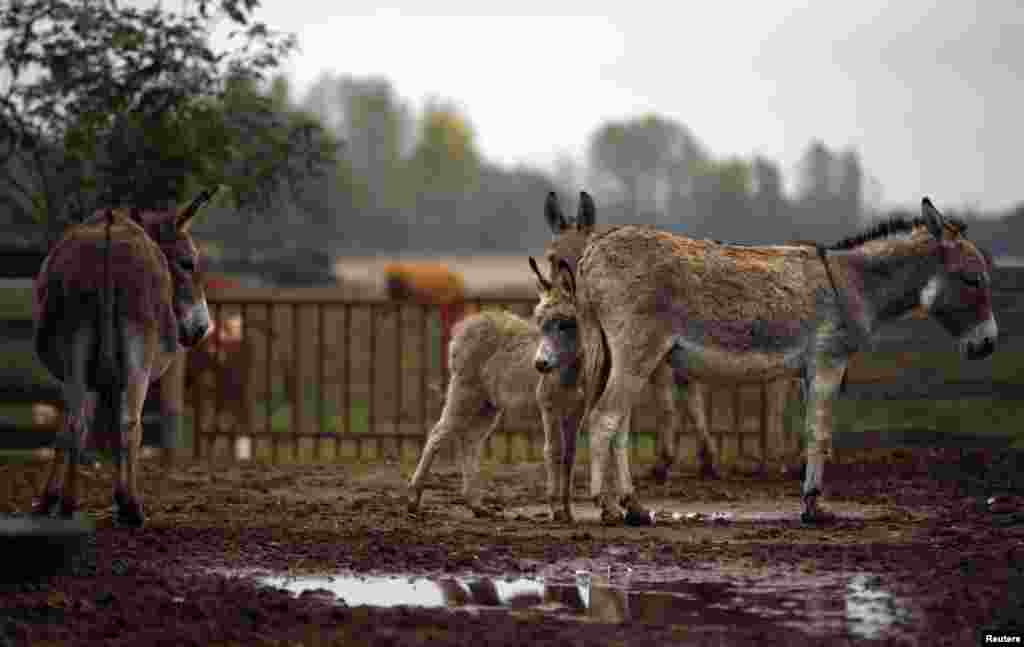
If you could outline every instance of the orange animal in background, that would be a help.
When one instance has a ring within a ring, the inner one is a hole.
[[[393,300],[408,301],[423,304],[440,304],[441,332],[441,358],[443,371],[447,374],[447,349],[451,336],[452,329],[459,319],[478,308],[468,308],[464,301],[465,297],[465,289],[464,282],[460,274],[451,270],[443,263],[407,262],[392,262],[383,267],[388,298]]]

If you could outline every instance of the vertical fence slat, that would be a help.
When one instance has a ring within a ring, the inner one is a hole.
[[[218,336],[213,340],[216,344],[213,364],[215,371],[215,405],[213,419],[213,432],[210,439],[211,447],[208,458],[214,458],[216,446],[221,433],[220,420],[220,415],[223,410],[223,384],[224,372],[220,363],[220,359],[225,350],[222,344],[223,335],[222,304],[217,303],[214,309],[214,321],[217,329],[214,333]]]
[[[265,432],[273,432],[272,421],[272,404],[273,396],[272,369],[273,365],[272,356],[272,341],[275,335],[273,306],[271,302],[265,302],[264,307],[267,323],[267,333],[265,337],[265,346],[264,365],[265,369],[264,380],[266,398],[264,407],[265,417]],[[277,436],[272,436],[271,447],[272,461],[276,462],[278,457],[278,451]]]
[[[395,305],[395,380],[393,424],[394,442],[398,456],[401,457],[404,448],[401,424],[402,417],[404,376],[403,365],[404,351],[403,336],[403,306],[398,301]]]
[[[369,378],[368,426],[368,430],[371,435],[376,433],[376,375],[375,364],[377,339],[376,330],[376,316],[377,312],[375,304],[371,303],[369,307],[369,348],[370,360],[368,368]],[[375,444],[376,447],[379,451],[379,439]],[[360,461],[363,457],[361,451],[360,456]]]
[[[738,386],[734,386],[732,390],[732,410],[733,408],[732,430],[735,439],[736,453],[735,459],[739,461],[743,452],[742,415],[742,388]]]
[[[351,376],[351,363],[352,348],[351,331],[352,303],[345,303],[343,310],[343,330],[345,351],[344,366],[344,382],[345,386],[343,398],[343,432],[347,437],[352,433],[351,408],[351,393],[352,389]],[[340,439],[336,448],[336,455],[340,455]],[[361,448],[361,443],[356,442]]]
[[[767,436],[769,403],[768,400],[768,382],[761,382],[760,387],[761,405],[759,427],[759,441],[761,457],[760,466],[760,472],[763,474],[767,472],[768,462],[768,441]]]
[[[325,373],[325,337],[326,333],[325,318],[325,303],[316,303],[318,330],[317,368],[318,374],[317,381],[319,397],[317,403],[318,436],[315,442],[315,458],[318,462],[322,459],[324,435],[326,431],[324,406],[326,398]]]
[[[248,435],[249,441],[249,459],[253,456],[253,440],[251,425],[251,418],[252,404],[250,396],[251,392],[250,386],[252,382],[251,378],[252,370],[251,338],[249,332],[250,321],[249,316],[249,304],[243,303],[240,308],[241,328],[240,350],[243,354],[242,361],[242,370],[239,380],[241,390],[240,397],[242,402],[238,403],[239,419],[239,425],[244,427],[242,431],[243,435]],[[237,437],[233,440],[232,454],[238,459],[238,442]]]
[[[421,325],[420,336],[420,356],[421,360],[420,373],[421,378],[420,391],[421,408],[420,425],[421,432],[418,437],[418,455],[423,450],[429,428],[428,411],[428,384],[430,363],[429,359],[428,306],[420,305],[420,321]]]

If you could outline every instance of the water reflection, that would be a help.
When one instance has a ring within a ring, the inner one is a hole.
[[[627,577],[614,579],[585,571],[578,571],[574,582],[546,581],[542,579],[500,579],[485,577],[412,578],[371,576],[297,577],[270,576],[258,578],[262,583],[298,594],[324,589],[349,606],[369,605],[378,607],[407,606],[461,608],[473,610],[535,608],[562,615],[575,616],[608,623],[635,622],[660,625],[725,626],[776,624],[798,628],[817,634],[844,631],[867,638],[877,638],[906,615],[891,595],[879,588],[880,580],[863,574],[851,576],[802,581],[799,575],[743,581],[724,579],[708,581],[640,582]]]

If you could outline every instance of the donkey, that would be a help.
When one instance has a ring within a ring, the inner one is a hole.
[[[922,216],[909,221],[897,217],[831,246],[735,246],[691,239],[637,226],[619,226],[591,236],[575,270],[564,260],[558,263],[576,303],[583,362],[582,380],[586,396],[583,421],[592,437],[591,494],[606,520],[618,517],[602,487],[610,446],[625,446],[633,402],[651,374],[667,359],[672,366],[698,381],[738,383],[792,375],[802,377],[808,412],[805,422],[805,467],[800,518],[806,523],[826,522],[836,516],[821,504],[824,464],[831,455],[831,400],[836,397],[851,354],[867,349],[877,328],[922,306],[953,336],[962,355],[971,360],[988,357],[994,350],[999,330],[993,314],[990,278],[991,264],[985,254],[967,238],[964,222],[943,216],[927,198],[922,199]],[[635,495],[626,464],[617,471],[626,523],[648,524],[650,516]]]
[[[691,422],[697,430],[699,475],[704,478],[720,479],[719,461],[716,446],[711,438],[705,415],[706,385],[685,380],[685,376],[674,375],[670,367],[664,366],[655,371],[651,381],[656,385],[656,400],[667,416],[663,432],[658,435],[657,461],[650,475],[659,483],[667,481],[669,471],[678,459],[674,448],[675,430],[679,429],[680,420],[674,397],[674,383],[687,384],[687,413]],[[577,216],[570,220],[563,213],[556,192],[548,192],[544,207],[544,217],[553,235],[545,250],[545,258],[549,264],[549,277],[559,276],[560,263],[567,263],[571,271],[575,272],[578,261],[591,237],[615,229],[610,225],[596,225],[596,208],[592,197],[585,191],[580,192]],[[556,346],[558,339],[549,339],[549,356],[557,357]],[[538,370],[551,370],[552,366],[545,369],[541,356],[538,356]],[[575,321],[574,307],[570,318]],[[627,454],[622,460],[629,459]]]
[[[80,454],[88,444],[113,449],[117,471],[113,493],[117,521],[124,526],[143,526],[146,518],[135,484],[141,437],[141,415],[149,384],[160,378],[183,347],[193,347],[208,335],[211,325],[203,288],[196,273],[198,250],[189,232],[194,217],[217,189],[202,192],[183,210],[145,211],[134,209],[105,209],[69,229],[47,255],[37,277],[34,290],[35,350],[43,365],[62,383],[66,417],[42,492],[32,503],[32,515],[48,515],[59,504],[59,515],[70,519],[79,507],[77,468]]]
[[[408,510],[414,514],[419,508],[425,479],[441,443],[454,432],[462,441],[463,495],[474,516],[485,517],[491,513],[483,506],[478,480],[484,443],[509,410],[541,419],[545,436],[544,453],[548,479],[547,492],[553,520],[564,520],[556,504],[564,496],[557,488],[556,462],[561,460],[563,450],[557,444],[569,428],[574,439],[584,395],[576,383],[577,364],[568,362],[557,372],[542,376],[533,365],[541,334],[540,329],[530,321],[508,312],[489,310],[466,317],[456,324],[448,350],[451,373],[441,417],[429,434],[416,470],[409,483]],[[537,309],[553,307],[545,301],[556,294],[538,273],[541,299]]]

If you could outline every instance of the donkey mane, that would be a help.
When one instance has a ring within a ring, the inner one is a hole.
[[[909,219],[901,215],[896,215],[875,224],[865,231],[843,239],[825,248],[829,250],[847,250],[855,248],[867,242],[886,238],[892,235],[912,232],[915,228],[925,226],[926,222],[923,217],[919,216]],[[947,220],[963,234],[968,230],[965,222],[954,216],[946,216]]]

